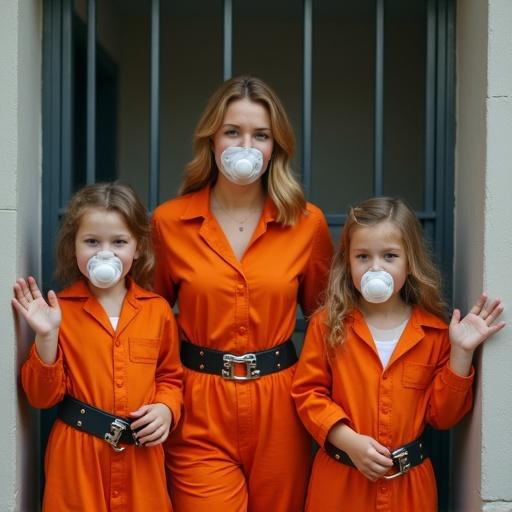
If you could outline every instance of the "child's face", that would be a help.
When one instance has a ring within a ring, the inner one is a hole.
[[[405,283],[409,272],[407,258],[400,231],[391,222],[385,221],[369,227],[357,227],[352,233],[350,241],[350,249],[349,253],[351,274],[354,286],[361,293],[361,277],[369,270],[383,270],[392,275],[394,282],[394,291],[389,301],[398,296],[399,292]]]
[[[121,214],[117,212],[91,208],[83,214],[75,239],[75,249],[78,267],[83,275],[88,278],[87,265],[90,258],[101,251],[111,251],[122,261],[123,267],[122,277],[119,282],[124,287],[124,278],[128,273],[134,261],[138,256],[137,242],[129,230]]]

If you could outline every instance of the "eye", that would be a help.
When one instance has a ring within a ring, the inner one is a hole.
[[[384,256],[385,259],[390,260],[395,259],[393,258],[398,258],[398,254],[392,253],[386,253]]]
[[[89,239],[85,239],[84,242],[85,244],[93,246],[97,244],[98,242],[97,240],[92,238],[87,238]]]
[[[127,240],[121,239],[116,239],[118,240],[114,240],[114,245],[119,246],[120,246],[124,245],[128,243]]]
[[[364,254],[357,254],[356,257],[356,259],[362,261],[366,261],[368,257],[368,255]]]
[[[225,135],[229,137],[235,137],[239,134],[237,130],[233,129],[229,129],[225,131],[224,134]]]
[[[270,137],[270,135],[268,133],[264,132],[260,132],[255,134],[255,137],[257,140],[264,141],[268,140]]]

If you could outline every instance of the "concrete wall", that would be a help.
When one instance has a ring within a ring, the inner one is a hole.
[[[503,299],[510,310],[512,303],[512,279],[509,272],[512,250],[512,203],[510,199],[512,150],[512,2],[505,0],[460,0],[457,6],[457,114],[455,236],[455,303],[466,310],[482,288]],[[477,376],[474,412],[457,429],[454,446],[454,508],[464,512],[481,511],[512,511],[512,384],[512,358],[511,327],[508,326],[485,345],[476,357]],[[504,316],[510,325],[510,312]]]
[[[35,0],[2,0],[0,30],[0,228],[2,235],[0,275],[0,357],[0,406],[3,414],[0,423],[0,507],[1,512],[20,511],[33,511],[38,509],[38,415],[29,409],[19,390],[19,368],[26,355],[31,336],[26,327],[14,322],[10,301],[14,281],[17,276],[31,273],[37,276],[40,271],[40,246],[41,108],[41,32],[42,2]]]

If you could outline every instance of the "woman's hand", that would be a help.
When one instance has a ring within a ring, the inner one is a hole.
[[[25,319],[36,335],[36,345],[38,353],[42,360],[47,364],[54,364],[57,352],[58,336],[61,320],[61,310],[55,293],[51,289],[48,293],[48,302],[44,299],[34,278],[30,276],[27,280],[19,278],[13,286],[14,296],[12,300],[12,304],[16,311]]]
[[[136,418],[131,425],[131,429],[137,431],[136,436],[138,441],[146,447],[155,446],[163,442],[167,439],[172,421],[172,414],[169,408],[163,402],[141,406],[138,410],[130,413],[131,418]]]
[[[369,436],[359,434],[343,423],[335,425],[329,432],[328,436],[328,440],[338,448],[346,452],[358,470],[367,478],[372,481],[375,481],[387,474],[393,465],[390,452],[387,448],[379,443],[373,438]]]
[[[504,308],[500,299],[496,299],[487,304],[487,295],[483,292],[476,303],[465,317],[461,319],[461,312],[457,309],[454,310],[450,323],[449,330],[449,335],[451,343],[450,367],[458,374],[464,376],[468,375],[471,365],[473,354],[476,348],[489,337],[501,329],[506,325],[504,321],[493,323],[502,313]]]

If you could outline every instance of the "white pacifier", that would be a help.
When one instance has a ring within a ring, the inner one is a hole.
[[[394,283],[393,278],[387,271],[368,271],[362,276],[361,283],[361,292],[365,300],[372,303],[382,303],[388,300],[392,295],[394,288]]]
[[[97,254],[90,258],[87,264],[87,271],[89,275],[89,278],[93,285],[100,288],[109,288],[118,282],[121,276],[123,268],[121,260],[110,251],[100,251]]]
[[[263,173],[263,155],[261,151],[255,148],[246,148],[233,146],[226,149],[222,152],[221,157],[222,166],[221,170],[226,177],[232,182],[240,185],[244,185],[252,183],[258,179]]]

